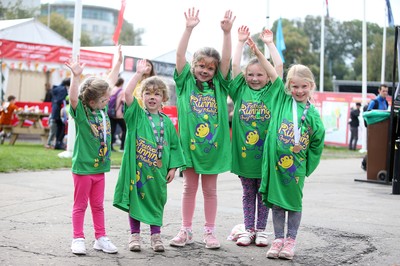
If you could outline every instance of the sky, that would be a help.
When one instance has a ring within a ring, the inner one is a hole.
[[[232,43],[236,44],[237,30],[242,24],[248,26],[252,34],[259,32],[265,27],[272,27],[273,23],[280,17],[290,19],[303,19],[308,15],[319,16],[327,11],[324,7],[325,0],[233,0],[226,1],[220,0],[148,0],[142,1],[126,0],[126,8],[123,18],[133,24],[135,29],[142,28],[146,31],[142,36],[142,44],[149,46],[162,46],[175,49],[185,28],[185,21],[184,12],[193,7],[200,10],[199,16],[200,22],[193,31],[189,43],[188,51],[194,51],[201,47],[206,46],[215,47],[218,51],[222,46],[222,32],[220,24],[226,10],[231,10],[236,17],[232,30]],[[364,1],[366,21],[376,23],[383,27],[387,19],[385,14],[386,0],[328,0],[329,16],[339,21],[364,20]],[[121,0],[81,0],[83,4],[96,5],[120,9]],[[400,0],[390,0],[395,25],[400,25]],[[42,0],[42,3],[51,3],[58,0]]]

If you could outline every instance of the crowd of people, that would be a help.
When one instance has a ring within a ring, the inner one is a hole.
[[[177,132],[170,118],[162,112],[163,105],[168,99],[168,85],[155,73],[152,61],[144,59],[137,61],[136,72],[127,83],[117,74],[123,61],[122,47],[118,45],[118,57],[106,80],[93,76],[80,80],[86,64],[74,57],[66,64],[72,76],[51,89],[46,84],[46,101],[51,101],[52,109],[49,121],[50,132],[46,148],[65,149],[64,139],[67,113],[75,120],[76,134],[72,159],[72,175],[74,183],[74,201],[72,211],[73,239],[71,245],[72,253],[82,255],[86,254],[84,227],[84,217],[89,204],[91,209],[95,240],[93,248],[108,253],[117,253],[118,249],[106,235],[104,206],[105,174],[110,171],[110,154],[115,150],[117,126],[121,129],[119,151],[124,153],[114,193],[113,205],[128,214],[127,226],[130,232],[128,247],[130,251],[140,251],[142,246],[141,223],[147,224],[150,228],[150,245],[156,253],[166,251],[161,236],[168,184],[175,178],[177,169],[181,169],[183,176],[181,224],[175,237],[169,240],[169,246],[182,247],[192,244],[196,238],[192,225],[196,204],[196,196],[200,183],[204,200],[204,227],[201,238],[206,249],[219,249],[221,245],[216,230],[217,202],[217,182],[219,174],[230,171],[237,176],[243,190],[242,201],[244,229],[233,238],[238,246],[248,246],[252,244],[261,247],[271,246],[266,253],[267,258],[293,259],[302,215],[302,199],[305,180],[318,166],[324,146],[325,130],[318,111],[311,102],[316,85],[310,68],[301,64],[294,64],[289,67],[284,82],[283,63],[273,41],[273,32],[266,28],[258,37],[265,44],[271,55],[272,64],[259,49],[250,35],[250,29],[246,26],[239,26],[236,48],[232,51],[231,31],[236,18],[230,10],[226,11],[220,23],[223,39],[221,54],[213,47],[203,47],[196,51],[191,62],[186,62],[186,52],[193,31],[200,22],[200,11],[192,7],[184,13],[185,19],[184,31],[178,44],[174,77],[176,88],[179,128]],[[242,70],[241,57],[246,44],[254,55]],[[349,148],[356,149],[358,124],[351,124],[352,135]],[[230,138],[229,112],[227,102],[228,97],[233,101],[232,136]],[[272,214],[273,239],[269,239],[269,234],[265,231],[270,209]],[[350,116],[357,122],[361,105],[357,105],[357,109]],[[384,101],[379,101],[378,106],[385,105]]]

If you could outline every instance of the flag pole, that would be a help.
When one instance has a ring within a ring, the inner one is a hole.
[[[270,29],[269,21],[270,19],[270,9],[269,0],[266,0],[266,28],[269,29]],[[267,59],[271,58],[270,57],[270,54],[269,49],[268,49],[266,44],[264,44],[264,54]]]
[[[324,49],[325,45],[324,41],[325,29],[325,1],[327,0],[321,0],[323,1],[323,5],[321,17],[321,37],[320,58],[320,82],[319,91],[322,92],[323,92],[324,82]]]
[[[366,24],[366,0],[363,0],[363,13],[362,34],[362,105],[365,106],[367,102],[366,103],[367,87],[367,49],[366,45],[367,41],[366,32],[367,29]],[[363,125],[362,136],[362,147],[360,151],[361,152],[366,152],[367,150],[367,141],[366,139],[367,135],[367,131],[366,133],[367,128]]]
[[[382,57],[381,74],[381,84],[384,84],[385,80],[385,71],[386,47],[386,40],[387,22],[386,18],[387,14],[387,7],[385,4],[385,15],[383,31],[382,51]]]
[[[81,31],[82,9],[82,0],[76,0],[75,3],[74,25],[73,34],[73,42],[72,57],[75,61],[80,50],[81,40]],[[68,114],[68,127],[67,142],[67,146],[66,150],[58,154],[58,157],[63,158],[72,158],[75,140],[75,126],[74,119]]]

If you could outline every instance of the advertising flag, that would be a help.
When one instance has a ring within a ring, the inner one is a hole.
[[[118,23],[115,29],[115,31],[113,37],[113,41],[115,45],[117,45],[123,22],[124,11],[125,9],[126,4],[126,0],[121,0],[121,8],[119,12],[118,21]]]
[[[276,46],[281,58],[283,63],[285,62],[284,57],[282,52],[285,50],[286,50],[286,48],[284,40],[283,32],[282,28],[282,24],[281,17],[278,21],[276,36]]]

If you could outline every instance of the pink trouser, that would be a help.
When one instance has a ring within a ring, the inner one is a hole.
[[[195,172],[193,168],[188,168],[183,172],[184,178],[184,184],[182,199],[182,219],[183,217],[182,226],[183,228],[192,229],[192,222],[194,214],[196,199],[196,195],[198,188],[199,179],[200,175]],[[202,189],[204,200],[205,230],[213,230],[215,226],[217,207],[217,174],[210,175],[208,174],[201,174],[201,179]]]
[[[73,173],[74,185],[74,203],[72,213],[73,234],[73,238],[85,238],[83,230],[85,213],[89,200],[90,204],[96,239],[106,235],[105,229],[104,212],[103,202],[104,202],[105,177],[104,173],[89,175],[78,175]]]

